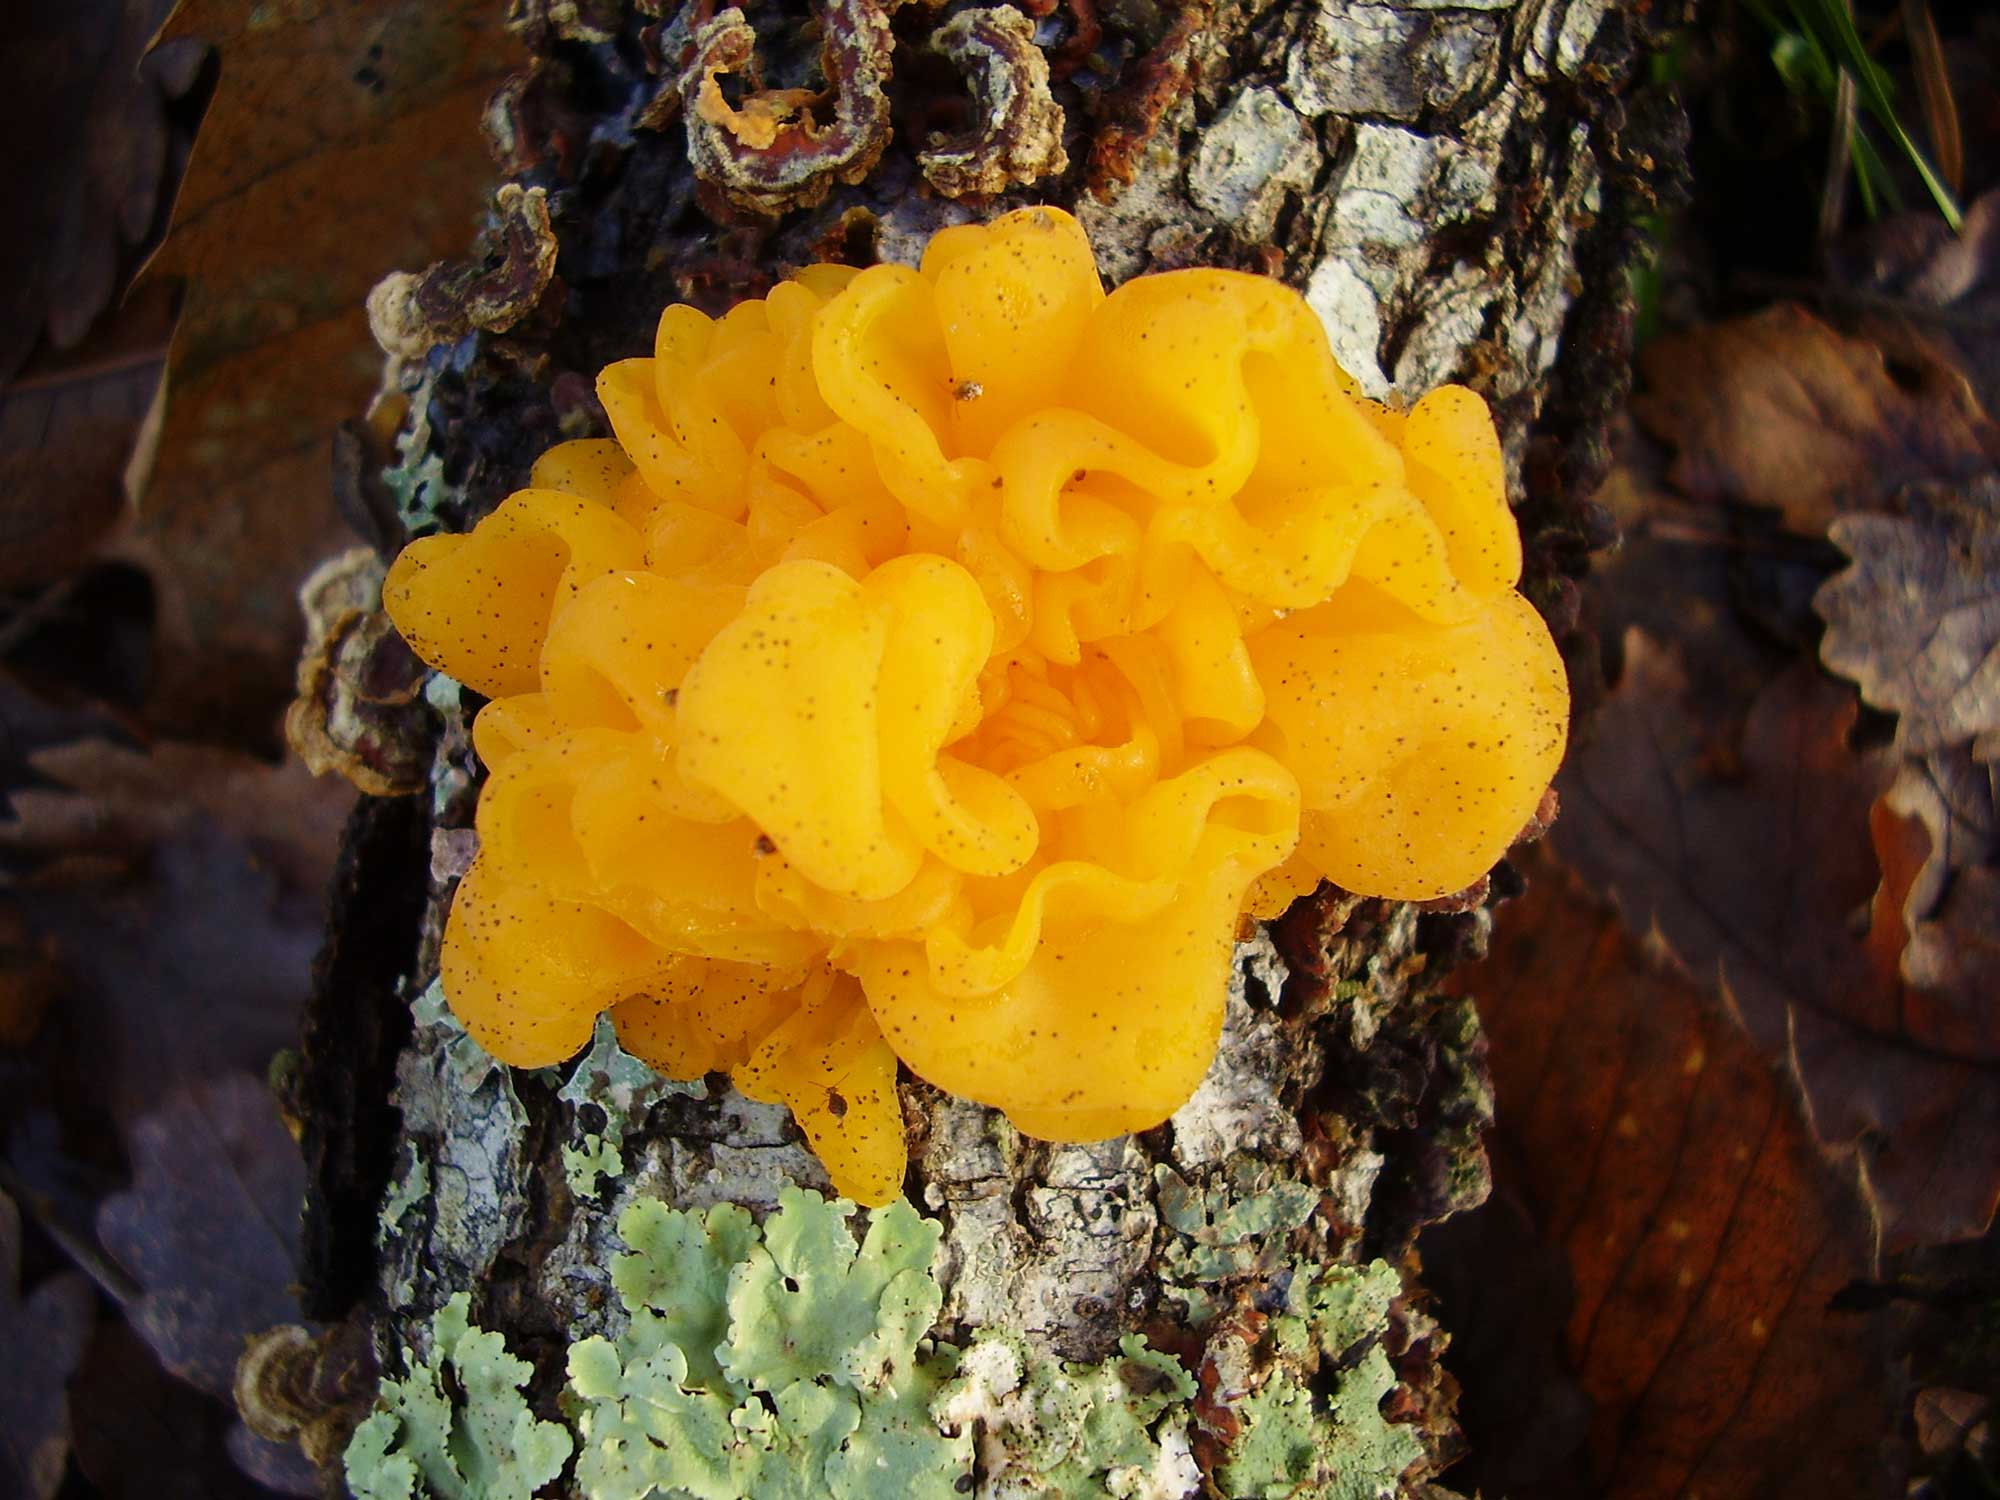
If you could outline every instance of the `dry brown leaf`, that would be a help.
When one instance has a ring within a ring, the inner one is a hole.
[[[1938,1036],[1956,1027],[1961,1046],[1978,1047],[1978,1025],[1990,1021],[2000,990],[2000,878],[1990,864],[2000,845],[2000,824],[1996,824],[1996,768],[1975,761],[1968,746],[1961,745],[1904,763],[1894,783],[1871,811],[1871,831],[1884,874],[1870,928],[1891,948],[1901,941],[1898,969],[1909,990],[1905,1002],[1912,1029]]]
[[[11,796],[17,824],[0,826],[0,846],[49,859],[86,852],[129,859],[202,823],[256,851],[259,860],[297,890],[319,892],[329,877],[340,831],[354,793],[338,781],[314,777],[294,760],[273,765],[246,754],[213,746],[166,742],[141,750],[92,739],[37,750],[27,763],[52,785],[16,791]]]
[[[164,1372],[144,1342],[122,1322],[101,1325],[73,1385],[73,1426],[78,1466],[104,1500],[270,1500],[268,1495],[232,1461],[229,1444],[237,1426],[223,1405]]]
[[[0,1349],[7,1353],[0,1365],[0,1492],[26,1500],[51,1500],[63,1482],[70,1441],[67,1381],[81,1359],[95,1318],[94,1293],[81,1275],[71,1270],[46,1278],[25,1299],[19,1295],[22,1225],[18,1208],[11,1198],[0,1192]]]
[[[212,1395],[228,1397],[247,1338],[300,1317],[292,1285],[297,1276],[305,1166],[267,1085],[248,1074],[232,1073],[172,1092],[158,1111],[136,1122],[128,1132],[134,1176],[132,1188],[104,1200],[96,1222],[101,1243],[143,1291],[127,1309],[128,1319],[169,1371]]]
[[[1937,213],[1928,210],[1900,215],[1865,229],[1835,253],[1836,273],[1844,284],[1833,293],[1833,301],[1852,304],[1863,332],[1891,343],[1920,343],[1929,347],[1935,358],[1963,369],[1988,413],[2000,411],[2000,188],[1992,189],[1967,206],[1960,232],[1954,234]]]
[[[1872,503],[1912,479],[1965,478],[2000,458],[2000,437],[1963,375],[1942,359],[1893,370],[1877,344],[1846,336],[1795,304],[1780,304],[1751,317],[1711,324],[1655,341],[1639,355],[1645,391],[1633,399],[1633,412],[1648,432],[1677,449],[1668,477],[1685,495],[1702,500],[1730,500],[1778,509],[1792,530],[1818,536],[1836,514]]]
[[[1645,958],[1619,921],[1539,854],[1527,898],[1500,909],[1490,956],[1456,975],[1451,986],[1478,998],[1495,1081],[1499,1143],[1496,1171],[1537,1209],[1543,1234],[1566,1251],[1575,1288],[1564,1346],[1596,1408],[1579,1492],[1610,1500],[1742,1500],[1762,1494],[1845,1500],[1888,1492],[1884,1444],[1894,1431],[1886,1368],[1872,1328],[1858,1316],[1829,1311],[1830,1298],[1869,1268],[1868,1227],[1858,1205],[1822,1165],[1790,1093],[1748,1039],[1678,972]]]
[[[325,900],[341,822],[354,794],[341,782],[311,780],[298,766],[270,767],[236,752],[170,744],[145,753],[93,741],[33,753],[30,766],[60,787],[19,789],[11,795],[18,822],[0,825],[0,845],[22,873],[8,893],[38,949],[61,967],[59,1013],[77,1073],[111,1117],[127,1123],[156,1107],[169,1090],[236,1068],[261,1069],[279,1048],[295,1044],[313,958],[323,937]]]
[[[1813,1128],[1830,1152],[1855,1154],[1891,1247],[1977,1234],[1991,1221],[2000,1186],[2000,1020],[1991,996],[1916,995],[1896,972],[1905,934],[1877,905],[1883,865],[1870,839],[1869,811],[1897,773],[1893,756],[1855,753],[1847,742],[1857,712],[1851,690],[1802,663],[1774,680],[1756,701],[1738,740],[1707,741],[1676,662],[1636,631],[1627,639],[1625,675],[1559,780],[1565,814],[1554,835],[1565,858],[1586,880],[1614,895],[1635,930],[1655,928],[1697,976],[1718,980],[1747,1032],[1767,1056],[1784,1059],[1802,1088]]]
[[[168,167],[168,135],[159,83],[138,66],[147,44],[172,0],[76,0],[70,4],[15,7],[9,14],[0,85],[0,150],[7,152],[8,233],[0,239],[0,384],[11,378],[44,332],[58,348],[75,344],[110,302],[120,280],[121,260],[150,233]]]
[[[127,502],[126,478],[137,445],[162,396],[166,354],[179,296],[173,287],[157,283],[132,299],[80,346],[65,354],[40,356],[0,392],[0,530],[0,590],[40,587],[68,577],[123,517]]]
[[[190,279],[172,361],[165,429],[130,556],[148,563],[162,583],[162,628],[177,669],[166,673],[156,722],[185,735],[218,720],[267,732],[289,694],[301,634],[294,594],[307,569],[341,542],[330,490],[329,451],[335,425],[364,406],[381,368],[363,310],[366,292],[386,271],[428,264],[468,245],[493,174],[476,121],[514,54],[490,0],[400,0],[368,5],[322,0],[275,9],[252,0],[189,0],[168,25],[168,38],[201,37],[219,46],[222,73],[155,269]]]
[[[1829,624],[1820,653],[1829,668],[1858,682],[1869,704],[1899,715],[1896,744],[1907,755],[1923,755],[2000,729],[2000,477],[1989,475],[1962,486],[1912,485],[1898,495],[1897,513],[1848,516],[1834,522],[1830,536],[1854,561],[1819,590],[1814,606]]]

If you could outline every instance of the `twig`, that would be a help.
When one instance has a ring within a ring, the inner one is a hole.
[[[128,1306],[139,1299],[143,1289],[101,1251],[93,1240],[70,1229],[61,1222],[47,1196],[27,1186],[4,1160],[0,1160],[0,1188],[22,1205],[57,1246],[107,1295],[122,1306]]]

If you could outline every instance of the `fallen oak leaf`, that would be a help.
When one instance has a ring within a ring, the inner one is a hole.
[[[317,895],[331,874],[338,838],[353,794],[338,783],[315,778],[296,760],[274,765],[242,752],[217,746],[163,740],[143,750],[94,737],[41,748],[26,757],[28,766],[44,779],[44,786],[11,793],[17,825],[0,828],[0,846],[45,858],[85,850],[116,855],[161,842],[201,821],[254,849],[296,891]]]
[[[1960,373],[1939,359],[1913,370],[1910,389],[1893,377],[1881,347],[1841,333],[1796,304],[1784,303],[1747,318],[1710,324],[1654,341],[1638,357],[1645,390],[1632,400],[1633,413],[1650,434],[1677,449],[1668,477],[1685,495],[1704,501],[1730,500],[1777,509],[1793,531],[1816,537],[1842,511],[1873,503],[1907,481],[1967,477],[2000,460],[2000,435]]]
[[[2000,851],[2000,765],[1978,759],[1973,746],[1961,744],[1905,761],[1882,804],[1896,815],[1915,819],[1925,832],[1922,862],[1906,885],[1903,909],[1911,929],[1940,903],[1954,873],[1981,865]]]
[[[81,0],[64,6],[21,7],[9,15],[4,88],[0,88],[0,139],[8,144],[9,233],[0,244],[0,384],[10,380],[43,334],[57,349],[74,345],[109,304],[119,284],[120,262],[152,232],[162,191],[171,170],[165,98],[182,91],[189,80],[141,67],[141,58],[173,0]]]
[[[132,1121],[156,1105],[173,1086],[227,1067],[262,1067],[280,1049],[296,1042],[312,957],[321,941],[319,904],[286,900],[271,872],[260,868],[244,847],[209,828],[199,827],[151,851],[145,868],[117,877],[92,869],[66,884],[17,887],[18,906],[34,931],[52,940],[70,983],[63,1000],[65,1031],[72,1047],[84,1048],[102,1106],[115,1120]]]
[[[1694,974],[1717,981],[1743,1027],[1767,1056],[1784,1059],[1802,1092],[1813,1131],[1828,1152],[1855,1160],[1890,1247],[1977,1234],[1991,1221],[2000,1190],[2000,1098],[1993,1064],[2000,1059],[2000,1018],[1987,1003],[1968,1016],[1915,1002],[1895,969],[1901,944],[1850,931],[1850,918],[1871,908],[1882,876],[1869,836],[1869,809],[1896,773],[1891,756],[1855,753],[1846,743],[1857,713],[1851,690],[1802,664],[1777,678],[1754,703],[1738,744],[1709,745],[1684,702],[1685,680],[1672,658],[1635,631],[1626,638],[1626,674],[1558,780],[1565,813],[1553,836],[1564,859],[1591,884],[1613,895],[1634,931],[1656,930]]]
[[[1451,1332],[1444,1365],[1461,1386],[1457,1411],[1470,1451],[1450,1470],[1453,1493],[1534,1496],[1574,1472],[1592,1426],[1594,1404],[1578,1381],[1562,1344],[1574,1298],[1567,1254],[1543,1233],[1511,1174],[1503,1171],[1486,1202],[1427,1228],[1417,1244],[1426,1286],[1438,1302],[1434,1311]],[[1487,1138],[1490,1152],[1510,1140],[1512,1119],[1504,1119]]]
[[[224,1405],[165,1372],[141,1338],[123,1323],[101,1324],[73,1384],[73,1425],[78,1466],[103,1500],[268,1500],[268,1493],[242,1473],[226,1447],[234,1426]]]
[[[1960,1056],[1978,1052],[1995,1026],[1995,996],[2000,994],[2000,874],[1984,863],[1951,872],[1938,897],[1926,904],[1919,901],[1928,870],[1942,862],[1934,852],[1928,807],[1902,814],[1898,798],[1912,772],[1908,771],[1871,812],[1871,831],[1883,860],[1884,879],[1872,914],[1870,942],[1885,928],[1884,951],[1897,951],[1898,968],[1906,983],[1905,1016],[1910,1029],[1931,1037]]]
[[[150,270],[189,279],[174,347],[165,427],[140,517],[122,555],[151,569],[160,584],[167,651],[153,722],[183,735],[220,721],[249,736],[265,733],[289,695],[300,635],[294,592],[309,567],[343,543],[331,496],[329,450],[335,424],[365,406],[381,371],[363,307],[368,290],[386,270],[435,261],[466,247],[493,173],[475,124],[514,53],[497,11],[483,0],[365,4],[325,0],[275,10],[254,0],[186,0],[162,34],[165,41],[199,37],[219,48],[221,77],[174,209],[172,226]]]
[[[298,766],[275,767],[210,747],[160,746],[150,754],[91,741],[33,753],[29,764],[68,788],[28,788],[11,794],[18,821],[0,825],[0,843],[19,872],[8,894],[32,940],[61,971],[62,998],[55,1015],[68,1051],[79,1054],[79,1072],[114,1118],[128,1123],[156,1107],[172,1088],[233,1068],[262,1069],[276,1050],[295,1043],[312,960],[323,936],[324,899],[342,814],[353,793],[339,783],[315,782]]]
[[[1935,350],[1934,356],[1963,370],[1987,411],[2000,410],[2000,188],[1994,188],[1967,205],[1961,227],[1955,234],[1936,213],[1925,211],[1898,215],[1866,227],[1832,250],[1832,270],[1841,284],[1828,293],[1832,300],[1852,305],[1859,315],[1858,326],[1865,335],[1879,332],[1885,341],[1921,341]]]
[[[125,516],[130,488],[150,461],[146,439],[149,427],[155,432],[164,389],[165,356],[178,298],[174,288],[155,284],[128,302],[80,346],[64,354],[37,356],[20,375],[0,388],[0,490],[10,501],[0,517],[0,589],[47,586],[69,576]]]
[[[1900,946],[1898,969],[1913,990],[1912,1005],[1927,1007],[1926,1030],[1938,1034],[1946,1025],[1984,1022],[2000,989],[2000,877],[1990,865],[2000,841],[2000,767],[1976,759],[1971,746],[1962,744],[1904,762],[1893,784],[1871,810],[1869,826],[1884,873],[1871,926],[1871,943],[1879,930],[1890,947]],[[1975,1039],[1960,1038],[1958,1047],[1977,1046]]]
[[[1626,530],[1625,546],[1585,584],[1588,614],[1598,628],[1616,636],[1633,623],[1678,647],[1689,679],[1686,701],[1702,731],[1704,754],[1727,767],[1740,755],[1741,724],[1768,683],[1824,632],[1809,603],[1825,587],[1827,563],[1783,532],[1759,530],[1745,513],[1722,514],[1668,494],[1657,479],[1651,448],[1629,433],[1620,444],[1625,456],[1600,495]],[[1882,774],[1894,780],[1867,814],[1882,877],[1865,952],[1889,995],[1897,972],[1906,983],[1898,1003],[1911,1012],[1904,1025],[1946,1051],[1980,1051],[1995,1021],[1983,993],[2000,988],[1991,970],[1991,938],[1982,934],[1978,889],[1990,877],[1971,873],[1942,913],[1953,873],[1986,862],[1995,848],[1995,767],[1979,763],[1963,744],[1895,764],[1879,757]],[[1851,896],[1868,878],[1858,837],[1847,843],[1856,860]],[[1864,637],[1876,622],[1864,608],[1853,623]],[[1865,992],[1873,981],[1865,974],[1855,986]],[[1837,520],[1836,531],[1859,518]]]
[[[83,1356],[95,1318],[94,1293],[81,1273],[67,1270],[46,1278],[24,1299],[18,1294],[22,1254],[22,1222],[14,1199],[0,1192],[0,1348],[9,1352],[0,1371],[0,1490],[27,1500],[50,1500],[62,1485],[70,1443],[68,1381]]]
[[[128,1133],[134,1173],[132,1189],[107,1199],[98,1213],[98,1234],[107,1251],[144,1289],[126,1316],[169,1371],[212,1395],[229,1396],[245,1344],[255,1333],[299,1320],[295,1292],[305,1174],[302,1160],[266,1085],[246,1073],[230,1073],[205,1084],[175,1089],[159,1111],[137,1122]]]
[[[1859,683],[1864,700],[1898,716],[1897,745],[1906,755],[1920,755],[2000,730],[2000,476],[1989,474],[1958,488],[1942,485],[1910,485],[1898,495],[1897,513],[1845,516],[1832,523],[1831,538],[1853,561],[1819,589],[1813,604],[1828,626],[1820,651],[1828,668]]]
[[[1827,1173],[1789,1091],[1747,1038],[1678,971],[1641,953],[1640,945],[1553,860],[1538,851],[1527,856],[1532,878],[1526,898],[1500,908],[1489,956],[1455,974],[1447,987],[1477,997],[1497,1091],[1496,1175],[1537,1208],[1543,1233],[1567,1254],[1575,1295],[1562,1342],[1595,1407],[1583,1466],[1589,1493],[1611,1500],[1797,1494],[1851,1500],[1886,1492],[1884,1446],[1893,1435],[1892,1381],[1876,1327],[1828,1308],[1833,1295],[1870,1269],[1869,1227],[1856,1199]]]

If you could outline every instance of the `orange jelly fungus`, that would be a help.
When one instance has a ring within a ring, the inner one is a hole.
[[[1158,1125],[1191,1095],[1216,1048],[1240,914],[1273,915],[1324,876],[1354,892],[1418,900],[1460,890],[1490,868],[1531,816],[1560,759],[1567,713],[1566,676],[1543,622],[1516,591],[1522,558],[1493,424],[1477,395],[1448,386],[1400,413],[1361,397],[1301,296],[1273,280],[1215,269],[1147,275],[1105,295],[1081,226],[1059,210],[1031,209],[937,235],[917,268],[816,266],[716,321],[682,305],[662,314],[653,357],[615,363],[597,383],[617,439],[563,443],[473,532],[415,541],[390,570],[384,604],[422,658],[493,700],[476,719],[474,745],[491,772],[478,809],[480,851],[451,908],[442,960],[445,994],[472,1035],[504,1063],[547,1066],[578,1050],[607,1006],[624,1048],[678,1079],[726,1069],[749,1097],[788,1105],[842,1193],[874,1206],[898,1195],[906,1161],[895,1066],[1005,1112],[1027,1135],[1078,1142]]]

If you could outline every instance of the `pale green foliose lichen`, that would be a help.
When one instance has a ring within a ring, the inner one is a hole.
[[[1186,1240],[1169,1248],[1174,1280],[1198,1287],[1227,1276],[1272,1271],[1282,1264],[1286,1236],[1308,1219],[1323,1195],[1314,1185],[1276,1175],[1266,1163],[1241,1155],[1232,1158],[1213,1187],[1204,1190],[1191,1185],[1171,1167],[1162,1163],[1154,1168],[1161,1214],[1167,1225]]]
[[[572,1194],[578,1197],[595,1197],[600,1180],[606,1178],[616,1179],[623,1170],[623,1158],[618,1146],[601,1135],[586,1132],[575,1146],[564,1144],[561,1148],[561,1158],[566,1180]]]
[[[1379,1409],[1398,1379],[1378,1339],[1400,1285],[1394,1269],[1379,1260],[1366,1267],[1301,1268],[1288,1291],[1285,1312],[1272,1319],[1267,1333],[1278,1356],[1268,1367],[1262,1384],[1236,1407],[1242,1430],[1219,1474],[1222,1491],[1233,1500],[1392,1500],[1402,1472],[1423,1455],[1422,1443],[1412,1427],[1387,1422]],[[1319,1367],[1338,1370],[1330,1397],[1316,1396],[1308,1377]],[[1369,1341],[1357,1359],[1351,1351]]]
[[[527,1362],[507,1355],[502,1337],[469,1326],[469,1295],[459,1292],[435,1315],[430,1358],[413,1363],[404,1379],[383,1379],[377,1410],[360,1424],[345,1454],[346,1480],[356,1500],[411,1500],[422,1494],[441,1500],[525,1500],[560,1474],[574,1447],[571,1435],[561,1424],[536,1420],[520,1393],[533,1371]]]
[[[1209,1186],[1198,1188],[1165,1163],[1154,1168],[1161,1219],[1174,1234],[1161,1249],[1165,1294],[1183,1303],[1190,1327],[1207,1328],[1218,1310],[1218,1289],[1227,1278],[1253,1276],[1267,1281],[1282,1274],[1288,1264],[1286,1250],[1289,1235],[1307,1221],[1321,1200],[1323,1191],[1309,1183],[1285,1177],[1257,1158],[1239,1153],[1209,1177]]]
[[[437,374],[428,369],[410,394],[410,418],[405,428],[396,436],[397,462],[380,470],[380,477],[394,498],[396,511],[405,526],[414,531],[428,530],[438,525],[440,507],[459,497],[460,492],[448,483],[440,456],[435,452],[428,414]]]
[[[933,1410],[939,1419],[959,1431],[977,1432],[982,1495],[1097,1500],[1176,1500],[1192,1493],[1201,1479],[1187,1436],[1187,1405],[1195,1394],[1195,1382],[1175,1359],[1147,1347],[1144,1338],[1128,1334],[1120,1341],[1120,1354],[1095,1365],[1032,1359],[1025,1343],[1010,1335],[988,1333],[976,1338]]]
[[[613,1278],[632,1320],[616,1341],[594,1336],[571,1347],[568,1369],[580,1435],[577,1487],[592,1500],[637,1500],[653,1495],[700,1500],[957,1500],[957,1480],[970,1470],[970,1441],[941,1431],[929,1409],[956,1364],[955,1351],[924,1339],[942,1301],[931,1267],[939,1229],[901,1201],[874,1214],[858,1251],[846,1222],[854,1208],[793,1187],[760,1232],[743,1208],[719,1204],[702,1217],[641,1199],[622,1215],[618,1229],[632,1251],[614,1262]]]
[[[590,1336],[570,1346],[562,1410],[576,1436],[567,1492],[584,1500],[1161,1500],[1188,1500],[1204,1481],[1189,1438],[1197,1386],[1186,1367],[1133,1334],[1101,1363],[1058,1361],[1008,1331],[983,1331],[962,1351],[927,1337],[943,1303],[933,1264],[941,1229],[902,1201],[871,1215],[859,1245],[849,1228],[854,1206],[789,1186],[763,1227],[733,1203],[695,1214],[639,1198],[618,1219],[627,1252],[612,1262],[612,1280],[630,1320],[615,1337]],[[1423,1452],[1416,1432],[1384,1421],[1379,1405],[1397,1381],[1379,1342],[1400,1282],[1380,1261],[1366,1267],[1299,1265],[1266,1282],[1286,1289],[1254,1357],[1255,1389],[1236,1408],[1240,1429],[1212,1480],[1226,1500],[1376,1500],[1396,1494],[1398,1476]],[[569,1430],[533,1419],[519,1393],[528,1368],[505,1354],[498,1336],[468,1328],[463,1294],[438,1314],[435,1350],[402,1381],[385,1382],[383,1408],[361,1425],[347,1459],[357,1500],[518,1500],[557,1477],[573,1449]],[[1185,1236],[1212,1250],[1295,1225],[1302,1210],[1294,1184],[1243,1180],[1244,1196],[1208,1200],[1182,1185],[1174,1212]]]
[[[599,1178],[619,1179],[624,1167],[622,1149],[627,1134],[642,1124],[655,1103],[673,1094],[700,1096],[707,1090],[703,1081],[669,1080],[619,1047],[609,1013],[598,1016],[591,1044],[572,1065],[542,1070],[542,1075],[557,1088],[557,1096],[572,1107],[568,1117],[573,1138],[560,1146],[563,1169],[573,1195],[590,1198],[599,1192]],[[603,1118],[595,1123],[584,1107],[595,1106]]]
[[[378,1227],[381,1234],[386,1236],[394,1231],[408,1211],[427,1196],[430,1190],[428,1162],[420,1156],[413,1159],[407,1171],[399,1181],[392,1182],[384,1198],[384,1202],[378,1218]]]

